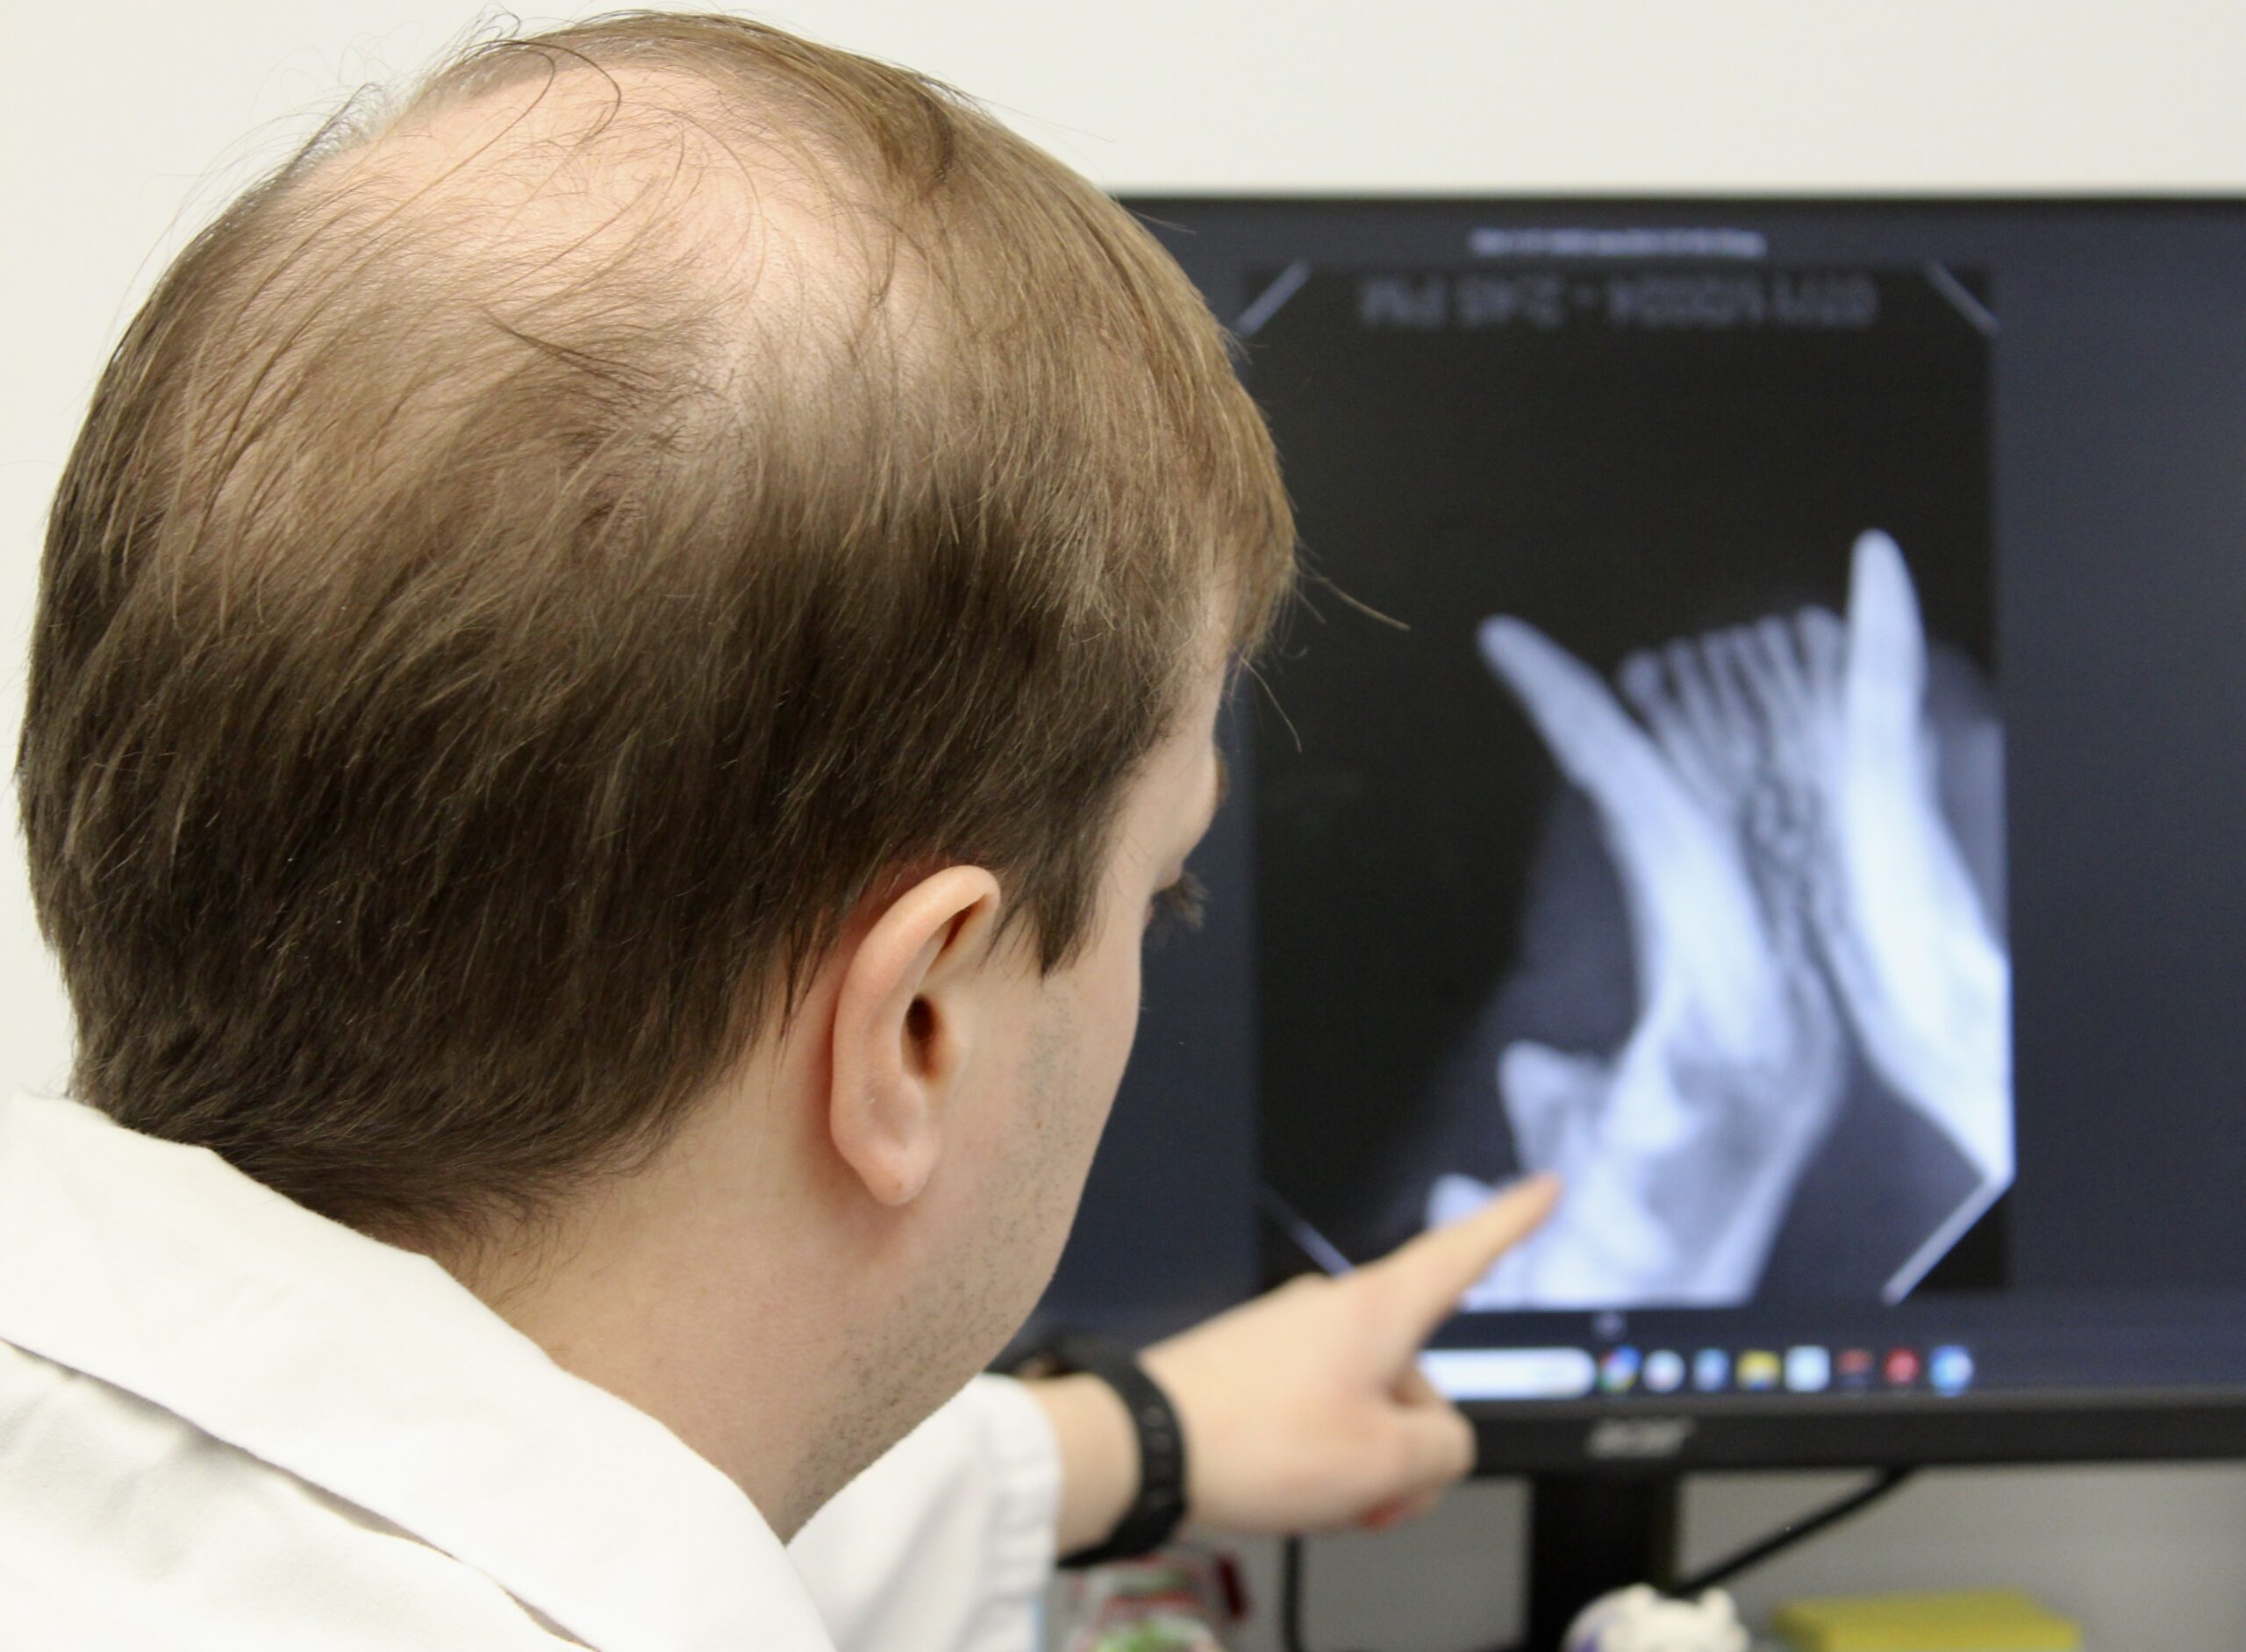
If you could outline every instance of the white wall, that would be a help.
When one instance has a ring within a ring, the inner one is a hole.
[[[1564,3],[1301,0],[790,0],[759,15],[948,77],[1109,186],[1176,190],[2246,190],[2246,9],[2228,0],[1580,0]],[[0,0],[0,747],[12,754],[42,513],[102,357],[163,260],[240,178],[283,153],[342,87],[408,72],[473,23],[476,13],[452,0]],[[2246,1472],[2195,1469],[1940,1477],[1751,1591],[1982,1578],[2029,1582],[2093,1619],[2102,1645],[2246,1645]],[[1321,1643],[1446,1648],[1503,1628],[1518,1511],[1501,1491],[1478,1490],[1410,1538],[1320,1549],[1332,1615]],[[0,854],[0,1086],[60,1087],[68,1058],[65,1009],[32,924],[18,840]],[[1692,1507],[1703,1531],[1742,1533],[1813,1491],[1756,1481],[1705,1487]]]

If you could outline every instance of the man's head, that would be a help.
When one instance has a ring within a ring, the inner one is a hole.
[[[1210,721],[1225,657],[1259,638],[1291,576],[1292,530],[1268,439],[1205,308],[1150,237],[1068,170],[919,77],[726,18],[635,14],[469,53],[383,115],[347,119],[228,211],[171,268],[110,363],[58,496],[46,548],[18,777],[39,911],[78,1016],[77,1093],[136,1128],[211,1148],[283,1193],[357,1226],[445,1252],[645,1165],[754,1072],[826,1084],[829,1159],[874,1208],[1013,1189],[1014,1271],[984,1317],[1018,1313],[1056,1245],[1129,1041],[1139,920],[1211,807]]]

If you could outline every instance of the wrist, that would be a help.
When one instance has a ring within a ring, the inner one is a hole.
[[[1062,1498],[1057,1522],[1056,1554],[1064,1556],[1107,1542],[1134,1503],[1140,1487],[1141,1470],[1137,1433],[1123,1399],[1105,1380],[1087,1373],[1031,1380],[1026,1386],[1045,1412],[1054,1432],[1062,1464]]]
[[[1127,1346],[1095,1334],[1062,1332],[1049,1336],[1017,1367],[1018,1375],[1081,1377],[1106,1392],[1095,1398],[1091,1387],[1055,1388],[1046,1401],[1063,1451],[1063,1490],[1059,1551],[1062,1566],[1088,1567],[1143,1555],[1168,1542],[1185,1516],[1188,1452],[1181,1419],[1168,1393]]]

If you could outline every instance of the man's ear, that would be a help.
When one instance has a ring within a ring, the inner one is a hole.
[[[994,876],[981,868],[952,866],[912,886],[883,910],[845,963],[833,1015],[828,1130],[837,1151],[877,1201],[891,1207],[908,1204],[924,1190],[941,1159],[950,1097],[976,1033],[976,981],[992,953],[1001,892]]]

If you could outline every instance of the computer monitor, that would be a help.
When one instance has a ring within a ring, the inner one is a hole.
[[[1310,568],[1302,610],[1227,714],[1233,794],[1198,864],[1215,897],[1206,927],[1151,956],[1141,1046],[1047,1312],[1153,1335],[1301,1268],[1362,1262],[1527,1169],[1561,1169],[1570,1192],[1553,1226],[1491,1274],[1436,1341],[1427,1368],[1478,1422],[1484,1471],[1541,1476],[1545,1511],[1584,1508],[1583,1476],[1648,1479],[1701,1468],[2237,1455],[2246,1442],[2246,204],[2236,200],[1136,199],[1233,332],[1284,462]]]

